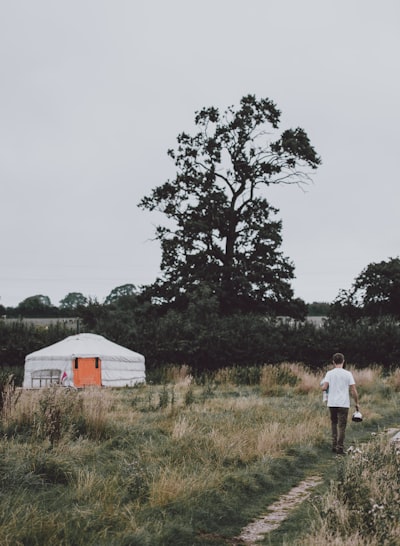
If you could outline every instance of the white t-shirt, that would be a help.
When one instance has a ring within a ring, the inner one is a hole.
[[[355,383],[352,373],[342,368],[335,368],[328,371],[323,381],[329,383],[328,398],[327,407],[339,407],[350,408],[350,400],[349,387],[356,384]]]

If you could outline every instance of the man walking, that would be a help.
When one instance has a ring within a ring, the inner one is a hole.
[[[335,353],[332,359],[335,367],[327,372],[323,381],[322,390],[327,391],[328,395],[327,405],[330,411],[330,415],[332,434],[332,451],[338,454],[344,454],[344,445],[345,433],[350,405],[350,391],[355,402],[357,411],[359,410],[358,403],[358,394],[352,373],[343,369],[345,360],[343,354],[339,353]]]

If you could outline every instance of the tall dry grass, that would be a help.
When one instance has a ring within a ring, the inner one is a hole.
[[[400,392],[400,368],[397,368],[390,374],[387,380],[387,385],[397,393]]]
[[[347,369],[352,372],[355,381],[358,388],[359,388],[364,392],[370,392],[374,390],[379,381],[381,381],[383,377],[383,368],[380,366],[372,366],[368,368],[358,369],[354,366],[351,366]]]
[[[176,386],[187,386],[191,384],[193,380],[193,376],[191,370],[191,368],[187,365],[180,366],[170,366],[166,369],[165,376],[166,382],[172,383]]]
[[[393,546],[399,544],[400,530],[400,493],[398,485],[400,454],[399,446],[391,442],[386,433],[380,433],[371,442],[351,451],[339,470],[339,479],[331,483],[330,490],[318,501],[311,532],[295,544],[299,546],[318,546],[322,544],[348,546],[366,545],[371,546]]]
[[[208,514],[210,528],[218,510],[241,513],[240,504],[247,494],[257,496],[256,480],[265,479],[273,462],[285,458],[286,454],[329,444],[329,423],[319,386],[322,374],[312,372],[300,364],[286,363],[279,366],[264,366],[257,370],[221,370],[198,382],[188,367],[170,368],[167,383],[127,389],[89,389],[78,391],[57,388],[23,392],[1,419],[0,466],[0,482],[5,493],[0,503],[0,536],[14,537],[16,543],[56,543],[60,536],[66,537],[64,544],[123,544],[131,542],[156,545],[168,543],[165,532],[168,525],[176,529],[187,514]],[[393,410],[395,402],[387,393],[387,384],[396,379],[385,378],[375,370],[354,372],[364,391],[363,413],[370,419],[374,408],[374,417]],[[31,514],[31,524],[28,531],[27,521],[20,508]],[[165,514],[155,527],[153,514]],[[213,497],[213,510],[203,504]],[[43,514],[50,510],[54,513],[51,521]],[[11,500],[11,508],[5,506],[6,499]],[[192,537],[188,543],[197,544]],[[255,476],[250,478],[252,468]]]

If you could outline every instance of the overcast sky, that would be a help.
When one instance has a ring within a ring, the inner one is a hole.
[[[181,131],[192,132],[194,113],[203,107],[238,105],[241,97],[249,93],[272,99],[283,113],[281,129],[302,126],[324,162],[305,191],[293,186],[278,186],[267,191],[283,222],[283,252],[295,263],[294,295],[308,301],[332,301],[341,289],[347,289],[367,264],[399,256],[400,230],[399,198],[400,92],[400,1],[392,0],[201,0],[3,0],[0,5],[0,166],[1,188],[0,215],[0,304],[14,306],[31,295],[48,295],[55,306],[71,291],[103,301],[113,288],[130,282],[138,286],[152,283],[159,273],[161,254],[159,244],[153,240],[155,226],[163,217],[137,208],[139,199],[174,175],[174,165],[166,153]]]

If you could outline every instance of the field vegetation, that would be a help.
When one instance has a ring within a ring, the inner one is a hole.
[[[274,366],[228,368],[195,376],[187,366],[165,368],[156,379],[136,388],[79,390],[60,388],[30,391],[17,388],[11,375],[1,380],[0,469],[0,533],[2,546],[38,545],[111,546],[212,545],[241,544],[236,539],[242,527],[267,509],[268,505],[310,473],[321,472],[325,480],[312,499],[266,539],[264,544],[396,544],[389,541],[398,531],[399,514],[392,505],[399,500],[389,486],[399,472],[397,453],[380,434],[386,427],[398,425],[398,392],[400,388],[400,374],[375,367],[352,370],[358,383],[364,422],[349,423],[347,437],[352,453],[343,460],[338,460],[330,454],[329,421],[318,386],[323,373],[310,370],[301,364],[284,363]]]
[[[340,319],[326,320],[320,327],[312,323],[278,319],[261,315],[239,313],[229,316],[222,316],[214,312],[209,301],[195,299],[187,311],[170,310],[161,315],[151,307],[134,308],[130,299],[124,308],[115,304],[105,305],[92,305],[82,309],[83,319],[82,332],[95,333],[146,356],[146,369],[153,375],[172,363],[179,366],[189,365],[196,375],[208,370],[213,371],[234,366],[241,368],[288,362],[301,362],[318,371],[335,352],[341,352],[361,369],[379,363],[388,370],[400,362],[400,321],[387,317],[372,320],[364,319],[355,322]],[[18,384],[22,385],[24,363],[26,355],[59,341],[75,333],[67,325],[60,323],[42,328],[20,322],[7,324],[0,320],[0,370],[11,366],[15,368]]]
[[[363,444],[356,448],[351,447],[347,459],[339,466],[337,479],[332,481],[328,490],[323,497],[315,498],[315,519],[310,524],[313,531],[290,543],[299,546],[317,546],[321,544],[348,546],[395,546],[399,544],[400,528],[400,494],[399,490],[400,446],[389,441],[386,432],[379,433],[367,444]]]

